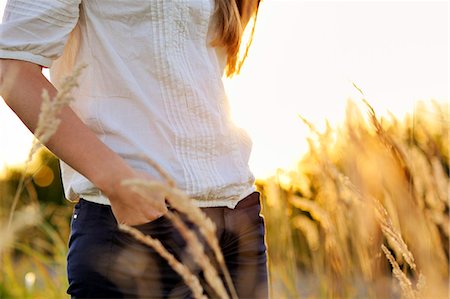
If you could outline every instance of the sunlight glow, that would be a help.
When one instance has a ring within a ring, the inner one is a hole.
[[[292,169],[307,148],[306,139],[309,131],[296,115],[301,115],[319,128],[324,128],[326,119],[334,126],[343,121],[347,99],[352,99],[360,106],[362,97],[353,84],[362,89],[366,98],[380,115],[390,112],[400,118],[411,112],[418,100],[428,101],[434,99],[443,102],[448,100],[449,65],[448,52],[448,2],[406,1],[399,2],[387,1],[380,2],[354,1],[292,1],[266,0],[262,2],[253,44],[240,76],[226,82],[234,120],[240,126],[246,129],[253,138],[254,144],[250,165],[259,178],[274,174],[277,168]]]
[[[22,163],[26,160],[33,140],[33,136],[12,111],[5,103],[3,100],[0,100],[0,138],[1,142],[0,151],[0,170],[6,166],[10,166]]]

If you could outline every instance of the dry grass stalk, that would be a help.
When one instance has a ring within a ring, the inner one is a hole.
[[[318,250],[319,248],[319,232],[317,227],[316,222],[312,221],[310,218],[303,215],[294,216],[296,217],[292,219],[292,225],[296,228],[303,232],[305,236],[308,243],[309,248],[313,251]]]
[[[383,244],[382,243],[381,247],[387,258],[392,266],[393,270],[392,270],[395,277],[396,277],[400,284],[401,290],[402,288],[402,294],[407,297],[405,298],[412,299],[418,299],[417,293],[414,289],[411,282],[408,278],[401,270],[398,264],[395,259],[392,255],[387,247]]]
[[[309,212],[314,219],[319,222],[325,231],[331,233],[333,229],[331,221],[329,216],[327,212],[315,202],[298,196],[291,196],[288,201],[295,207],[303,211]]]
[[[29,153],[28,160],[29,161],[39,146],[46,143],[57,130],[61,121],[58,116],[62,109],[73,100],[71,93],[74,88],[78,87],[77,79],[81,74],[82,71],[87,65],[82,65],[77,67],[71,75],[63,79],[61,86],[54,98],[50,98],[48,91],[45,88],[42,92],[42,99],[43,99],[36,129],[34,133],[36,139],[33,140],[33,145]]]
[[[414,178],[408,165],[407,161],[406,156],[399,145],[386,133],[381,124],[378,120],[374,109],[368,102],[366,99],[362,99],[367,106],[369,110],[369,115],[372,123],[378,136],[381,141],[387,148],[391,152],[394,159],[398,164],[401,169],[402,169],[405,176],[405,179],[413,188],[414,184]],[[412,196],[415,200],[418,204],[418,200],[413,191]],[[414,190],[412,187],[410,190]]]
[[[367,202],[366,198],[373,206],[382,231],[383,233],[390,242],[391,245],[399,251],[412,270],[416,270],[416,266],[413,254],[409,250],[400,233],[393,225],[390,217],[386,210],[380,202],[375,198],[369,195],[364,196],[353,183],[349,180],[342,177],[346,177],[342,174],[340,177],[340,182],[345,185],[354,192],[361,201]]]
[[[195,233],[187,227],[177,214],[168,211],[166,215],[171,221],[185,239],[187,243],[187,249],[188,251],[194,259],[194,260],[203,270],[205,279],[215,292],[218,294],[219,298],[225,299],[229,298],[226,290],[216,270],[212,264],[209,258],[205,253],[204,247]]]
[[[177,214],[173,213],[169,209],[164,216],[171,220],[175,227],[180,233],[186,241],[187,245],[187,251],[189,252],[195,263],[201,267],[205,275],[206,280],[213,290],[218,294],[220,298],[226,299],[229,298],[224,286],[216,270],[205,253],[204,247],[194,232],[190,230]],[[160,206],[153,202],[153,197],[147,192],[156,190],[153,188],[142,188],[142,186],[136,186],[135,184],[131,184],[132,190],[144,198],[148,200],[150,204],[154,204],[153,207],[157,209]],[[124,185],[129,182],[124,181]]]
[[[61,121],[58,116],[63,107],[69,104],[73,99],[71,92],[74,88],[78,86],[77,80],[82,71],[86,66],[82,65],[77,67],[72,74],[63,79],[62,84],[55,97],[51,99],[47,90],[43,89],[42,96],[43,100],[40,108],[40,112],[36,129],[34,133],[36,138],[33,141],[31,150],[29,152],[28,158],[24,164],[25,168],[19,182],[10,210],[9,218],[7,227],[10,228],[12,223],[15,210],[25,183],[25,176],[26,170],[31,159],[34,154],[41,145],[46,143],[57,130]]]
[[[216,235],[216,227],[214,223],[203,211],[194,204],[192,199],[188,197],[185,193],[175,187],[171,187],[166,184],[156,181],[150,181],[142,179],[131,179],[122,181],[122,184],[132,186],[132,189],[136,192],[140,192],[146,199],[145,193],[146,194],[145,190],[159,192],[163,193],[166,199],[173,208],[186,215],[189,221],[190,221],[198,227],[199,231],[213,251],[216,259],[224,275],[228,287],[231,293],[232,298],[237,298],[237,294],[234,287],[231,277],[225,263]]]
[[[0,227],[0,254],[8,245],[12,244],[18,233],[22,230],[30,226],[36,225],[40,220],[40,216],[38,207],[30,205],[21,210],[16,213],[16,217],[9,227],[2,225]]]
[[[156,250],[159,255],[165,259],[172,268],[175,271],[182,277],[185,282],[193,292],[194,298],[201,299],[208,299],[203,293],[203,289],[197,277],[184,265],[180,262],[169,252],[165,248],[160,241],[142,233],[139,230],[124,224],[119,224],[118,226],[120,230],[131,235],[132,237],[146,245],[151,247]]]
[[[437,157],[432,157],[431,162],[432,173],[433,175],[436,192],[438,196],[442,203],[447,204],[448,204],[450,187],[450,181],[448,180],[448,176],[446,175],[441,163]]]
[[[131,184],[132,191],[147,199],[152,204],[154,204],[153,207],[161,212],[165,212],[165,217],[171,220],[174,225],[185,239],[187,243],[187,247],[188,251],[195,261],[204,271],[206,280],[213,290],[218,294],[220,298],[229,298],[221,280],[205,252],[203,247],[196,234],[187,227],[177,214],[174,213],[169,210],[167,212],[159,210],[160,206],[152,201],[153,199],[148,192],[156,189],[144,188],[135,184]],[[124,181],[123,184],[127,184],[131,181]]]
[[[416,270],[416,266],[415,261],[413,254],[409,250],[407,245],[403,239],[400,232],[396,229],[392,222],[391,218],[386,210],[379,200],[370,196],[366,196],[369,198],[372,205],[376,213],[377,218],[381,229],[390,244],[397,252],[401,254],[411,269]]]

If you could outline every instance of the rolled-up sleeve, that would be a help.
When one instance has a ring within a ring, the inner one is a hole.
[[[0,58],[23,60],[35,63],[45,67],[50,67],[53,61],[62,55],[66,43],[70,33],[78,22],[79,14],[79,7],[82,0],[8,0],[5,9],[2,23],[0,26]]]

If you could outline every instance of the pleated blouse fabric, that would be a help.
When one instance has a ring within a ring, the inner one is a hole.
[[[61,65],[66,65],[66,74],[79,64],[87,64],[79,80],[79,88],[73,92],[75,99],[71,106],[84,123],[109,147],[120,155],[135,169],[144,171],[158,178],[163,179],[145,158],[156,161],[175,181],[178,187],[187,193],[201,207],[226,206],[232,208],[243,198],[255,191],[255,178],[248,165],[252,142],[247,132],[233,123],[231,119],[229,105],[222,80],[226,59],[224,49],[210,47],[209,42],[213,36],[213,19],[214,0],[8,0],[0,32],[0,57],[28,61],[50,68],[52,81],[59,82],[63,74]],[[81,197],[101,204],[110,204],[108,199],[89,180],[61,161],[61,168],[64,189],[67,199],[75,201]]]

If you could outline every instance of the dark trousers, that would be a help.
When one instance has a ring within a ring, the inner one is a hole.
[[[67,262],[69,285],[67,292],[73,299],[78,298],[192,298],[192,293],[181,278],[157,252],[117,229],[117,223],[109,206],[95,203],[81,199],[75,206],[72,219]],[[264,220],[260,213],[260,192],[254,192],[239,202],[235,209],[224,207],[201,208],[217,225],[217,237],[239,298],[268,298],[268,283],[266,249],[264,238]],[[163,216],[151,222],[135,227],[158,240],[179,260],[197,274],[205,289],[208,290],[203,275],[185,249],[186,244],[183,238],[168,219]],[[206,250],[207,254],[214,260],[211,250]],[[207,292],[208,296],[217,297],[213,292]],[[195,226],[187,221],[188,226],[196,230]]]

